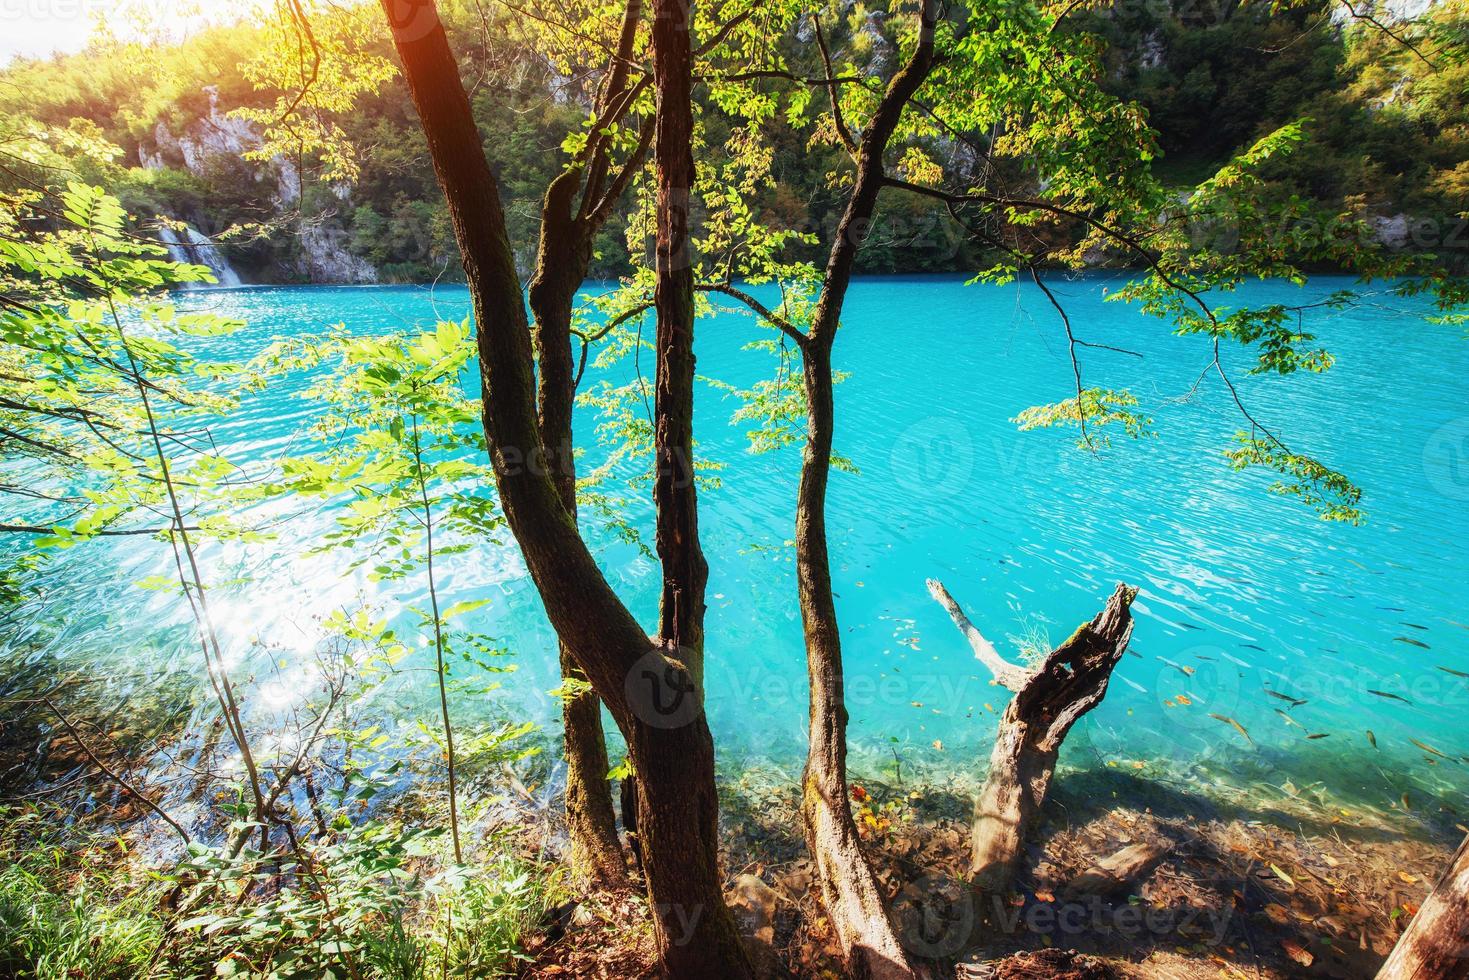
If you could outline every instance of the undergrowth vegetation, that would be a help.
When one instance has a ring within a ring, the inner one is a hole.
[[[522,853],[512,835],[494,832],[478,841],[464,866],[449,861],[441,832],[412,830],[395,823],[345,824],[322,837],[302,841],[299,853],[286,860],[246,851],[232,860],[221,850],[194,845],[185,860],[167,872],[147,868],[124,836],[104,836],[81,830],[60,830],[53,808],[37,806],[0,810],[0,974],[20,980],[225,977],[348,978],[492,977],[514,972],[523,936],[539,927],[568,894],[561,871]]]

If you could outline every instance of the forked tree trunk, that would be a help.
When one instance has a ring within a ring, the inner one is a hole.
[[[1130,607],[1137,590],[1119,583],[1104,610],[1029,670],[1007,663],[976,629],[941,583],[929,580],[929,592],[942,604],[997,682],[1015,692],[1000,721],[986,781],[976,802],[972,828],[971,884],[980,891],[999,894],[1011,888],[1029,834],[1045,800],[1061,745],[1075,721],[1102,701],[1114,668],[1124,653],[1133,628]]]
[[[1449,867],[1412,919],[1377,976],[1377,980],[1465,980],[1469,975],[1469,838],[1465,839],[1452,859]]]
[[[406,80],[422,124],[434,168],[447,203],[473,301],[484,404],[484,422],[501,505],[552,624],[612,714],[627,741],[639,782],[642,822],[639,826],[655,942],[663,972],[674,978],[748,978],[751,970],[731,913],[724,903],[717,849],[717,810],[712,739],[701,706],[672,718],[659,713],[664,697],[649,704],[635,699],[641,681],[670,686],[681,696],[689,687],[687,669],[650,640],[608,584],[539,459],[541,446],[535,409],[534,357],[520,285],[505,229],[503,207],[454,58],[432,0],[382,0]]]
[[[527,289],[539,366],[537,399],[541,441],[547,466],[571,518],[576,519],[576,479],[572,422],[577,380],[571,350],[573,307],[592,260],[593,240],[645,157],[651,126],[645,121],[641,140],[617,168],[613,163],[610,132],[590,142],[587,149],[550,183],[543,198],[537,265]],[[567,778],[565,800],[573,873],[603,887],[622,888],[629,884],[614,815],[600,700],[592,689],[564,695],[562,707]],[[628,79],[643,9],[642,0],[626,0],[618,44],[596,96],[594,110],[600,126],[615,127],[631,106]],[[574,688],[587,681],[566,643],[558,641],[561,674]]]

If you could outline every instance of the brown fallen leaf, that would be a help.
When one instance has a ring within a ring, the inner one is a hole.
[[[1314,961],[1314,955],[1299,944],[1289,939],[1283,939],[1280,944],[1289,957],[1298,964],[1304,967],[1310,967]]]

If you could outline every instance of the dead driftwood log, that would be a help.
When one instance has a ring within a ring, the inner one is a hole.
[[[1465,839],[1454,856],[1449,867],[1411,921],[1377,976],[1377,980],[1464,980],[1469,977],[1469,838]]]
[[[972,826],[971,884],[982,892],[1001,893],[1011,888],[1027,836],[1045,799],[1062,742],[1075,722],[1104,698],[1113,669],[1124,653],[1134,627],[1129,608],[1138,590],[1120,582],[1101,613],[1030,668],[1009,663],[977,629],[944,586],[936,580],[928,580],[929,592],[946,610],[997,683],[1015,693],[1000,721],[986,781],[977,801]]]

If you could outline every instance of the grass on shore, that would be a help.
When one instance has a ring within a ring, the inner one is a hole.
[[[0,976],[29,980],[83,977],[87,980],[179,979],[200,977],[337,978],[357,980],[425,980],[429,977],[495,978],[514,971],[522,941],[565,896],[561,873],[521,855],[507,835],[486,836],[461,868],[446,864],[440,836],[379,824],[343,830],[335,839],[307,843],[287,859],[264,859],[247,851],[242,860],[228,863],[216,852],[196,848],[176,872],[140,870],[121,837],[88,836],[77,830],[61,831],[45,811],[34,808],[0,810]]]

